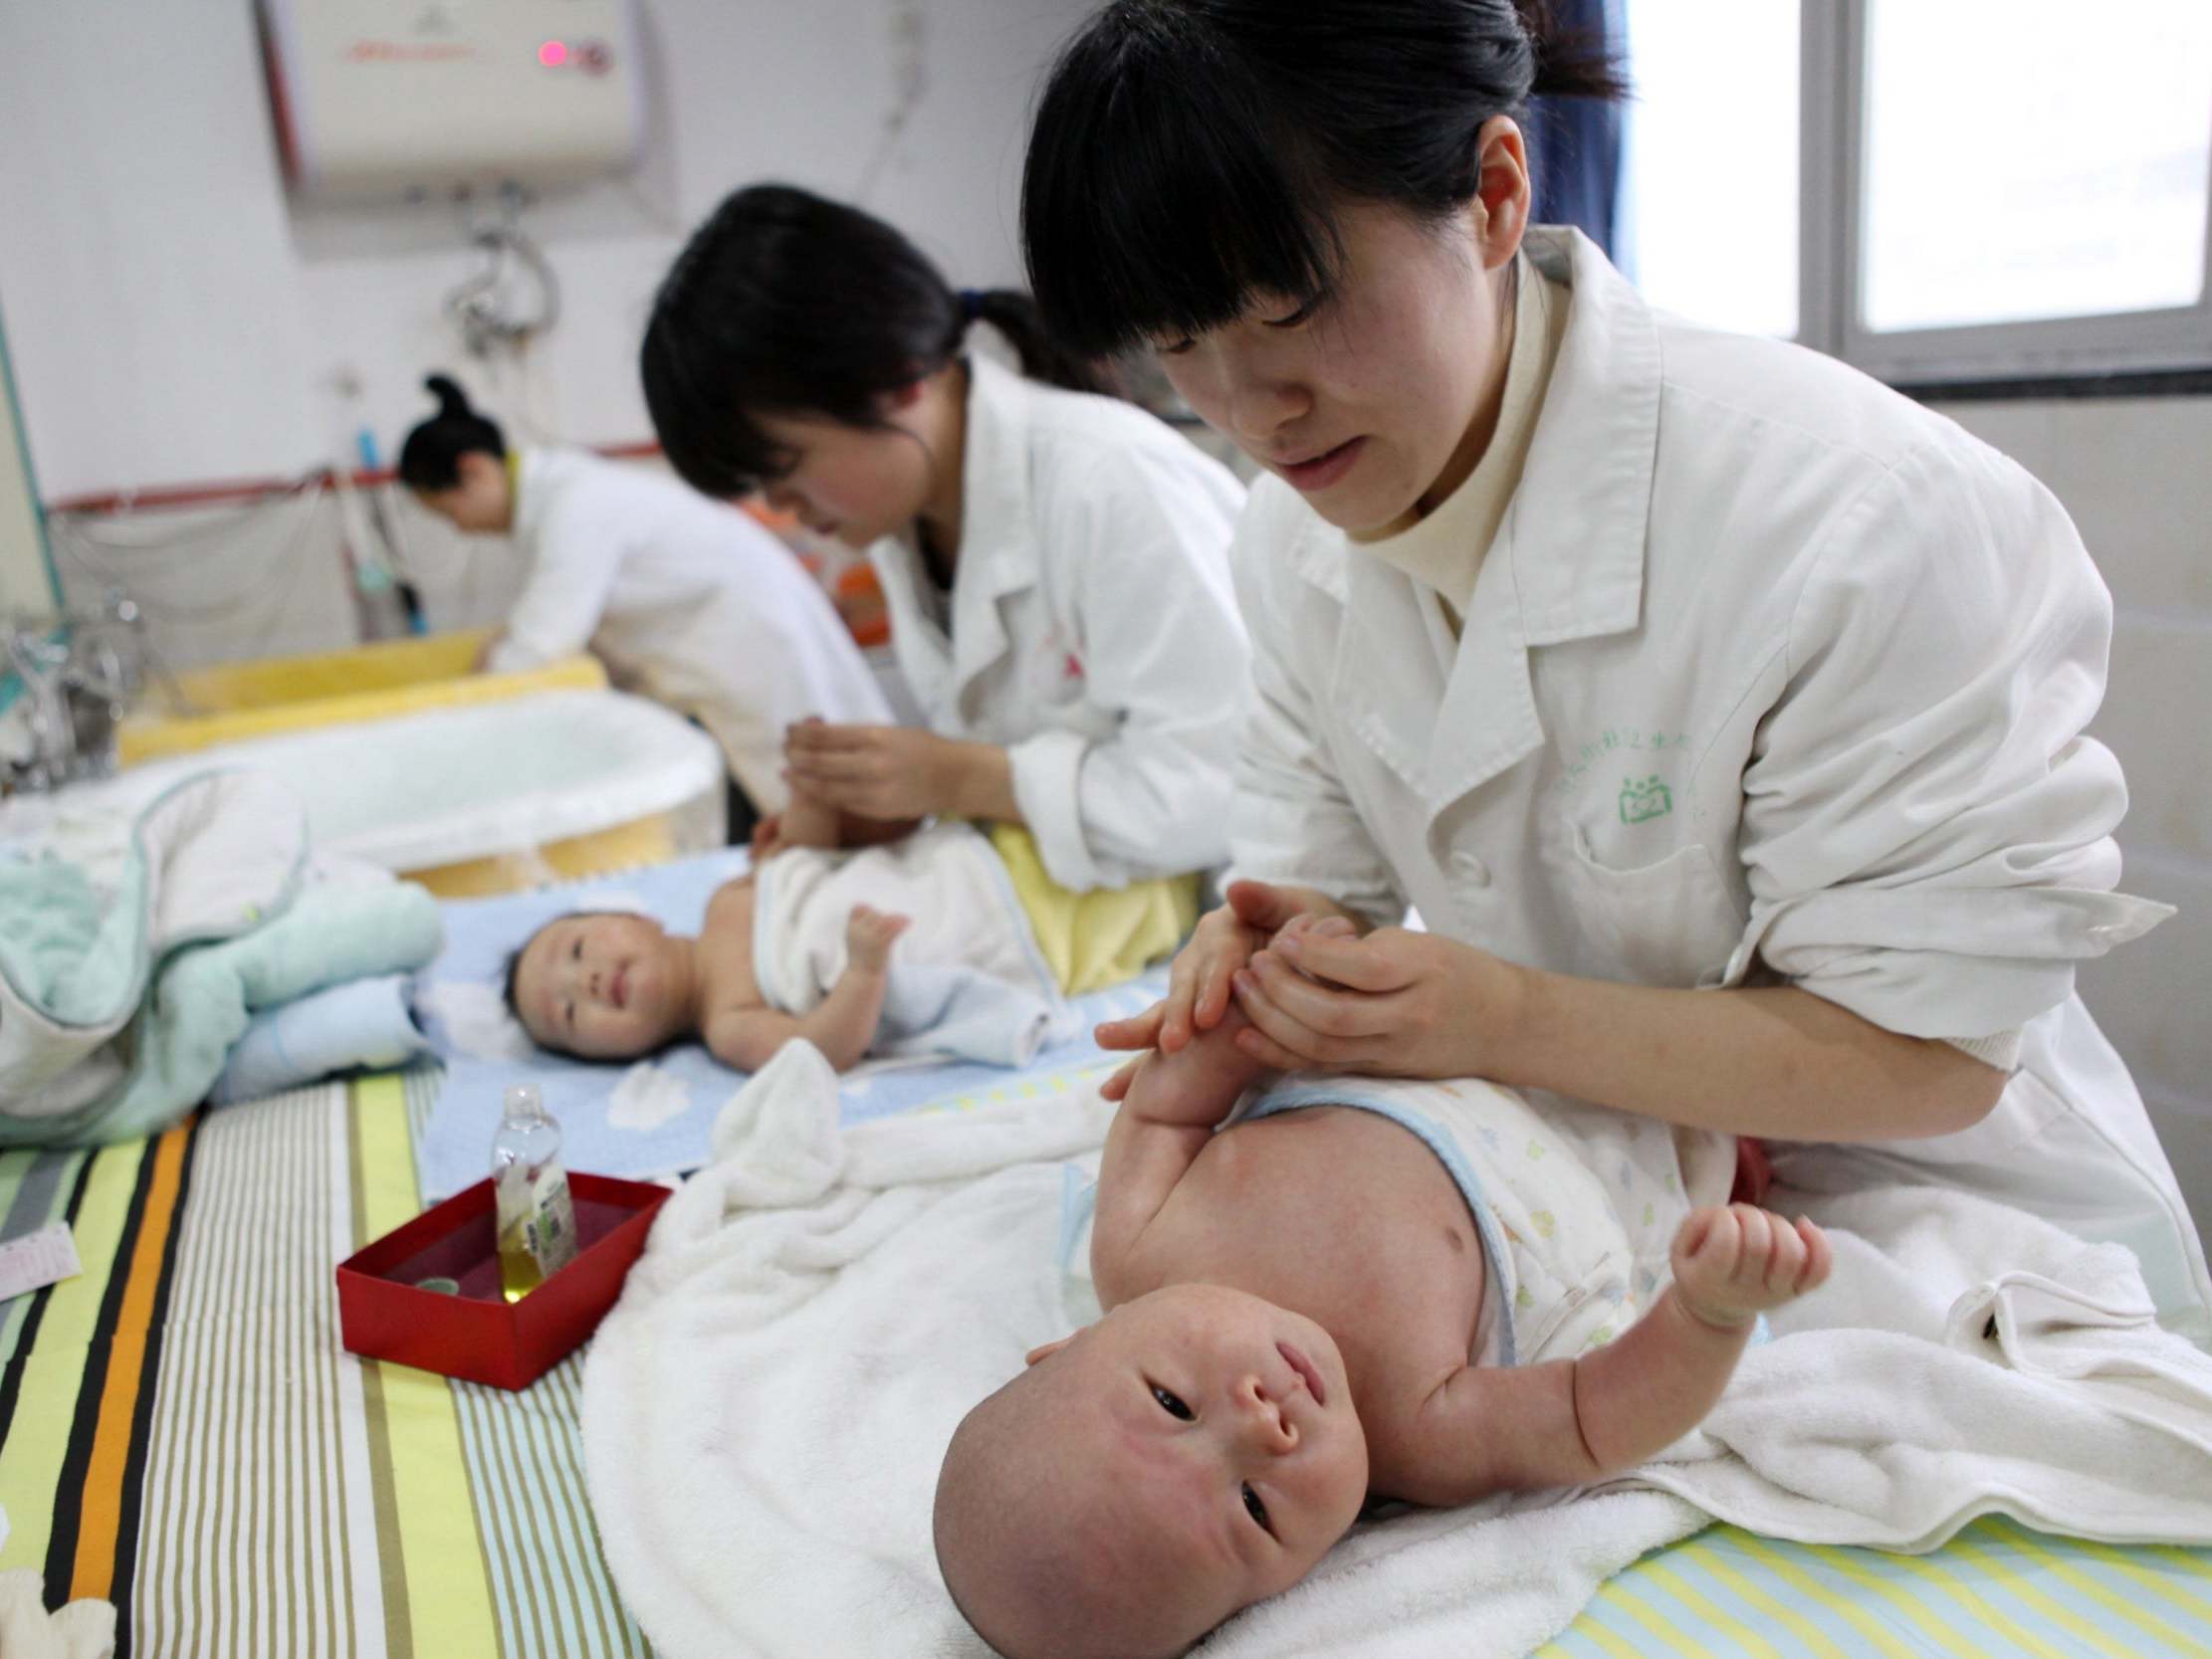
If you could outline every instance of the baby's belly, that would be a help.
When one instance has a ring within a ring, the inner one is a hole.
[[[1159,1221],[1168,1259],[1185,1265],[1180,1278],[1204,1277],[1234,1285],[1318,1321],[1335,1337],[1356,1378],[1391,1396],[1423,1376],[1435,1381],[1469,1358],[1487,1273],[1478,1234],[1458,1186],[1437,1156],[1409,1131],[1371,1112],[1321,1107],[1238,1125],[1215,1137],[1174,1191]]]

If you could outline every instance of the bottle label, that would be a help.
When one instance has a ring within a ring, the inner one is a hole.
[[[528,1215],[524,1230],[528,1249],[537,1262],[542,1276],[549,1277],[575,1257],[577,1244],[572,1200],[563,1169],[555,1162],[542,1168],[531,1185]]]

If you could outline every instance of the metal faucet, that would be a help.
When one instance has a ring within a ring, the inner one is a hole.
[[[124,594],[112,590],[97,613],[18,614],[7,620],[0,678],[0,793],[52,790],[72,781],[111,774],[115,767],[117,726],[141,690],[144,655],[139,607]]]

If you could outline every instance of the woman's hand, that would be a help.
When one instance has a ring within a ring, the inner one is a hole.
[[[1094,1038],[1109,1050],[1181,1051],[1198,1033],[1216,1028],[1226,1013],[1234,976],[1272,937],[1317,933],[1330,937],[1352,938],[1357,926],[1344,916],[1317,918],[1305,907],[1311,896],[1257,882],[1241,881],[1229,884],[1226,905],[1202,918],[1189,942],[1173,961],[1167,997],[1140,1015],[1099,1025]],[[1102,1091],[1107,1100],[1122,1099],[1142,1057],[1112,1077]]]
[[[787,728],[784,752],[790,784],[845,812],[877,820],[913,820],[930,814],[963,812],[965,784],[973,767],[968,751],[988,746],[948,738],[919,727],[837,725],[810,720]]]
[[[1520,969],[1472,946],[1431,933],[1390,927],[1358,938],[1313,929],[1286,933],[1258,951],[1232,976],[1233,993],[1252,1025],[1236,1039],[1246,1054],[1277,1070],[1319,1070],[1417,1078],[1486,1076],[1495,1034],[1509,1028],[1521,992]]]

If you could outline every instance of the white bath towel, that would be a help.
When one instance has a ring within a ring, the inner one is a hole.
[[[935,1472],[958,1418],[1069,1322],[1056,1260],[1066,1159],[1093,1164],[1110,1113],[1094,1096],[1045,1099],[956,1117],[891,1119],[837,1131],[835,1078],[812,1048],[794,1042],[730,1103],[717,1127],[716,1161],[672,1199],[586,1362],[584,1432],[590,1494],[617,1585],[666,1659],[982,1656],[940,1586],[929,1536]],[[1302,1585],[1233,1619],[1206,1650],[1221,1659],[1521,1655],[1565,1626],[1606,1575],[1715,1514],[1780,1537],[1928,1549],[1989,1508],[2090,1538],[2212,1542],[2212,1360],[2150,1325],[2132,1264],[2025,1215],[1919,1188],[1807,1203],[1839,1235],[1836,1280],[1776,1322],[1778,1339],[1750,1353],[1721,1408],[1645,1476],[1659,1485],[1406,1515],[1357,1529]]]
[[[987,838],[965,822],[940,823],[885,846],[838,853],[796,848],[762,863],[756,873],[754,970],[769,1006],[802,1017],[818,1006],[845,970],[847,922],[857,904],[906,917],[910,925],[893,945],[885,1001],[871,1052],[880,1055],[946,1054],[1005,1066],[1028,1065],[1045,1044],[1073,1035],[1073,1017],[1040,951],[1002,864]]]

